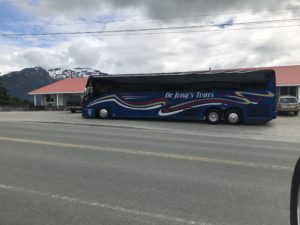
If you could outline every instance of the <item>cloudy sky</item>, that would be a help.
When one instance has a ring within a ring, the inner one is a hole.
[[[47,69],[58,67],[90,67],[109,73],[163,72],[197,70],[238,68],[245,67],[274,66],[300,64],[300,0],[150,0],[17,0],[0,0],[0,73],[5,73],[26,67],[41,66]],[[37,34],[48,34],[41,36]]]

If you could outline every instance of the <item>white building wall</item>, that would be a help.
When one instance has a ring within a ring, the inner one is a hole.
[[[299,104],[300,102],[300,86],[298,86],[298,91],[297,96]]]
[[[58,94],[58,106],[64,106],[64,94]]]
[[[66,106],[67,98],[69,94],[58,94],[58,98],[56,93],[51,95],[51,99],[53,99],[53,101],[47,102],[47,97],[46,93],[45,95],[39,95],[38,99],[40,100],[38,101],[37,102],[37,106],[49,106],[50,104],[54,107],[57,106],[57,99],[58,101],[58,106]]]

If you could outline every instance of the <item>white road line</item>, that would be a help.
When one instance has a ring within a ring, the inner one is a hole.
[[[286,147],[275,146],[257,145],[248,144],[241,142],[240,143],[232,142],[234,143],[216,141],[216,140],[211,141],[202,139],[192,139],[194,140],[189,139],[190,142],[200,144],[213,144],[223,146],[223,148],[227,149],[231,146],[239,147],[243,148],[245,147],[259,149],[266,149],[275,151],[284,149],[284,151],[287,151],[298,152],[300,151],[296,148]],[[185,142],[188,140],[183,138],[177,137],[168,137],[161,135],[154,138],[156,138],[156,139],[172,141],[180,141]],[[60,125],[62,124],[56,123],[38,122],[35,124],[47,124],[56,125]],[[133,135],[136,137],[144,137],[145,139],[145,135],[139,135],[137,132]],[[121,135],[123,135],[123,137],[132,137],[132,135],[129,135],[125,133]],[[72,126],[78,126],[66,123],[62,125]],[[211,150],[212,148],[207,146],[205,150]],[[156,131],[154,130],[150,129],[148,130],[144,130],[147,131]],[[29,123],[27,122],[23,122],[23,121],[20,123]],[[263,139],[260,141],[268,141]],[[162,131],[156,130],[157,132],[161,132]],[[274,142],[275,145],[278,142]],[[200,136],[202,135],[198,135],[196,136]],[[237,138],[235,139],[239,139],[241,138]],[[17,121],[16,124],[18,124]],[[86,125],[81,125],[84,126]]]
[[[27,194],[37,195],[43,197],[51,199],[65,201],[71,203],[77,204],[104,209],[109,210],[117,211],[125,214],[129,214],[139,216],[143,216],[151,218],[165,221],[169,221],[173,223],[192,225],[212,225],[207,223],[180,218],[172,216],[154,213],[134,209],[130,209],[122,207],[115,206],[108,204],[98,202],[94,202],[80,199],[75,197],[66,196],[55,194],[34,190],[26,189],[21,187],[11,186],[3,184],[0,184],[0,189],[15,192],[21,192]]]
[[[234,142],[233,143],[225,142],[221,142],[216,140],[208,141],[210,140],[198,139],[187,139],[191,142],[201,144],[213,144],[225,146],[230,145],[241,147],[246,147],[260,149],[268,149],[272,150],[276,149],[280,150],[283,149],[286,151],[297,151],[297,149],[289,147],[272,146],[262,145],[255,145],[243,143],[242,142],[238,143]],[[168,137],[160,135],[160,136],[155,137],[156,139],[174,141],[186,141],[188,140],[183,138],[177,137]],[[77,125],[65,123],[53,122],[55,123],[47,122],[31,122],[31,123],[47,125],[49,124],[57,126],[64,125],[69,126],[76,127]],[[166,132],[159,130],[151,129],[151,128],[147,130],[146,129],[143,131],[151,131],[162,132],[166,133]],[[145,135],[141,135],[135,132],[134,136],[136,137],[140,137],[147,138]],[[123,137],[132,137],[132,135],[128,135],[125,131],[125,133],[122,133]],[[29,123],[25,121],[22,121],[18,122],[14,122],[17,124],[22,123],[27,123],[25,124]],[[79,124],[82,126],[86,127],[90,127],[90,125]],[[125,128],[132,129],[130,128],[139,129],[137,128],[131,127],[127,127]],[[114,128],[117,126],[109,126],[109,128]],[[242,138],[236,137],[234,138],[236,139],[240,139]],[[199,134],[195,136],[200,136],[202,135],[200,134]],[[269,141],[267,140],[263,140],[263,139],[260,141]],[[273,143],[277,144],[276,142]]]
[[[199,131],[193,130],[187,131],[189,130],[183,130],[177,131],[173,129],[169,128],[155,127],[150,127],[135,125],[128,125],[120,124],[122,125],[114,124],[97,124],[81,123],[75,122],[47,121],[49,122],[41,121],[26,121],[22,120],[18,121],[14,120],[14,121],[9,120],[3,121],[0,122],[5,122],[19,124],[25,123],[26,124],[30,123],[39,124],[49,124],[59,126],[63,125],[66,126],[71,126],[94,127],[105,127],[115,129],[123,128],[126,129],[139,129],[145,131],[164,133],[170,134],[189,135],[200,137],[211,137],[232,138],[242,140],[246,138],[250,140],[267,141],[272,141],[273,143],[282,142],[287,142],[292,143],[299,144],[300,139],[294,136],[280,136],[276,135],[270,136],[266,136],[262,134],[257,134],[253,135],[246,132],[243,133],[239,132],[233,138],[232,133],[216,132],[210,133]],[[269,149],[274,147],[256,146]],[[287,150],[291,150],[295,151],[295,149],[289,148],[284,148]],[[249,147],[253,147],[250,144]]]
[[[85,150],[90,150],[110,152],[120,153],[127,154],[131,154],[163,158],[178,159],[204,162],[220,164],[239,166],[258,168],[271,169],[289,171],[293,171],[292,167],[281,166],[268,164],[252,163],[250,162],[236,161],[219,159],[203,157],[195,156],[190,156],[173,154],[154,152],[134,150],[124,149],[109,147],[102,147],[85,145],[81,145],[65,143],[61,143],[45,141],[37,140],[23,139],[4,137],[0,137],[0,141],[14,142],[28,144],[43,145],[60,147],[76,149]]]

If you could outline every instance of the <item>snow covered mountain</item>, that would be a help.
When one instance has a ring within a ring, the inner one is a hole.
[[[49,69],[48,72],[51,77],[55,80],[61,80],[66,78],[70,78],[87,77],[93,75],[104,75],[106,74],[101,72],[101,71],[89,68],[81,68],[77,67],[79,68],[68,69],[70,68],[59,68]]]
[[[107,75],[99,71],[100,70],[96,70],[89,68],[73,68],[75,69],[57,68],[48,70],[48,71],[40,67],[34,67],[32,68],[26,68],[20,71],[16,71],[5,74],[0,76],[0,86],[1,86],[8,90],[9,95],[20,98],[21,99],[25,99],[32,100],[32,96],[29,96],[27,93],[33,90],[47,85],[56,81],[61,80],[67,78],[87,77],[93,75]]]
[[[20,71],[16,71],[8,73],[2,76],[0,76],[0,85],[6,89],[8,90],[9,95],[23,99],[32,100],[32,96],[29,96],[28,93],[29,92],[33,90],[49,84],[55,81],[49,74],[47,71],[40,67],[35,67],[33,68],[26,68]]]

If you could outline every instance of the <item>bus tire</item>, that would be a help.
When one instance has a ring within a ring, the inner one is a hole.
[[[299,158],[296,164],[293,175],[291,187],[290,198],[290,224],[293,225],[299,225],[300,221],[299,220],[299,216],[298,212],[300,208],[299,205],[300,204],[299,199],[300,177],[300,158]]]
[[[206,121],[211,124],[216,124],[220,122],[222,115],[221,111],[217,109],[210,109],[206,112],[205,117]]]
[[[299,111],[295,111],[294,114],[294,116],[298,116],[299,115]]]
[[[76,113],[76,109],[71,109],[71,111],[70,109],[71,113]]]
[[[97,117],[101,119],[106,119],[110,118],[110,112],[108,108],[99,108],[97,111]]]
[[[233,125],[239,124],[241,121],[241,111],[237,109],[230,109],[226,112],[225,117],[226,121],[230,124]]]

